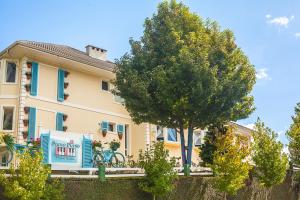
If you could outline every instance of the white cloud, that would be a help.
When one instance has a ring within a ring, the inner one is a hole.
[[[296,33],[293,35],[298,39],[300,39],[300,32]]]
[[[293,19],[294,21],[295,16],[293,15],[289,18],[285,16],[284,16],[273,18],[271,18],[273,17],[269,14],[266,15],[267,21],[267,23],[274,24],[274,25],[288,27],[288,25]]]
[[[267,72],[268,70],[265,68],[260,68],[262,69],[258,69],[256,72],[256,78],[259,80],[271,80],[270,76],[269,75]]]
[[[272,17],[270,14],[267,14],[265,17],[268,19]]]

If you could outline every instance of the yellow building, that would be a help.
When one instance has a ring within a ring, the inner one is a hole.
[[[158,138],[164,138],[165,144],[170,151],[171,156],[180,157],[180,142],[177,133],[173,130],[146,123],[138,125],[134,124],[122,103],[122,99],[110,92],[113,87],[111,82],[115,77],[113,63],[107,60],[107,50],[90,45],[86,46],[86,53],[68,46],[28,41],[17,41],[0,52],[0,130],[14,135],[18,144],[32,138],[38,138],[43,130],[51,130],[64,131],[68,133],[88,134],[92,135],[93,139],[108,142],[114,139],[121,141],[120,151],[125,155],[132,155],[137,158],[139,150],[145,148]],[[199,163],[198,146],[203,141],[204,131],[195,131],[193,155],[192,162]],[[123,136],[120,140],[118,136],[118,132]],[[104,138],[103,130],[108,131]]]

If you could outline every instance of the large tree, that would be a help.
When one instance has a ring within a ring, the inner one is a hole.
[[[289,149],[291,162],[295,165],[300,166],[300,103],[297,103],[296,107],[295,108],[295,114],[292,118],[293,122],[290,126],[290,127],[286,134],[288,138],[289,142],[288,147]]]
[[[223,123],[231,120],[235,121],[248,116],[253,110],[253,97],[249,94],[255,82],[255,69],[241,49],[236,45],[233,33],[229,30],[221,30],[216,22],[208,20],[202,20],[196,13],[191,13],[187,6],[172,0],[159,3],[157,12],[152,17],[145,20],[143,37],[137,41],[130,39],[131,51],[116,61],[116,94],[125,99],[125,105],[135,123],[141,123],[146,122],[171,128],[175,128],[180,134],[182,154],[182,160],[184,164],[191,164],[191,158],[193,138],[193,129],[203,129],[213,123]],[[184,132],[188,128],[188,147],[186,152]]]

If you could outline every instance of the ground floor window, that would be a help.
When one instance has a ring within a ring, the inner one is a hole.
[[[168,141],[177,142],[177,131],[174,129],[168,128],[168,132],[167,130],[168,136]]]
[[[4,130],[13,130],[13,126],[14,114],[14,107],[10,106],[3,106],[2,113],[3,113],[2,128]]]
[[[156,137],[158,141],[163,141],[164,139],[163,127],[161,126],[156,126]]]
[[[200,131],[195,131],[194,134],[194,146],[198,147],[199,146],[202,144],[202,134],[204,134]]]

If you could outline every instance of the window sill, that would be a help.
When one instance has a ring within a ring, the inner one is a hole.
[[[8,133],[13,133],[15,131],[13,130],[0,130],[1,132]]]
[[[2,85],[17,85],[19,83],[16,82],[12,83],[8,82],[3,82]]]
[[[174,141],[166,141],[164,142],[166,146],[170,146],[175,147],[180,146],[180,144],[177,140],[176,142]]]

